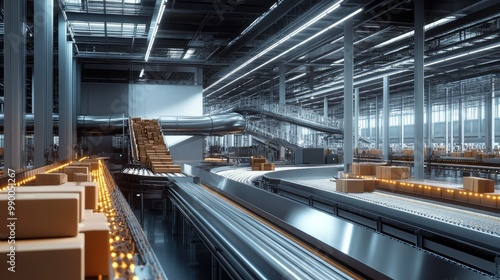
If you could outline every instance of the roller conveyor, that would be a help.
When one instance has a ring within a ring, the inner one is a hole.
[[[228,267],[232,275],[242,279],[353,279],[351,276],[335,268],[325,261],[299,246],[272,228],[257,221],[251,216],[232,204],[221,198],[217,195],[193,183],[177,183],[171,190],[171,196],[174,202],[178,207],[199,231],[217,258]]]
[[[319,250],[328,254],[333,259],[371,278],[382,279],[386,278],[399,279],[491,279],[491,274],[487,275],[479,271],[428,252],[411,245],[406,244],[362,226],[356,225],[305,205],[294,202],[288,199],[257,188],[250,187],[227,179],[221,179],[218,175],[185,165],[185,172],[194,176],[198,176],[215,190],[236,201],[301,239]]]
[[[308,178],[297,178],[283,179],[281,180],[329,192],[334,192],[341,195],[372,203],[421,216],[475,230],[481,232],[490,233],[500,237],[500,217],[496,216],[479,213],[476,211],[457,208],[396,195],[381,192],[365,193],[360,194],[350,193],[341,193],[335,192],[335,183],[331,181],[332,176],[329,173],[325,176],[315,176]],[[259,175],[247,168],[241,168],[237,169],[233,168],[232,170],[215,170],[214,173],[250,185],[252,180],[269,172],[263,172]],[[290,170],[280,168],[279,171]],[[294,168],[298,170],[304,168]]]

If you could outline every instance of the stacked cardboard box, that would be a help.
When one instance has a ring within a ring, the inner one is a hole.
[[[15,259],[20,261],[15,263],[15,274],[5,269],[0,270],[0,279],[55,279],[84,279],[84,262],[83,258],[84,248],[83,235],[78,234],[78,224],[80,220],[80,195],[76,192],[60,193],[16,193],[16,199],[15,216],[23,218],[11,223],[13,228],[6,226],[0,228],[0,261],[8,264],[11,257],[7,254],[15,255]],[[3,191],[0,195],[0,207],[7,210],[9,195]],[[8,220],[8,211],[0,211],[0,217],[3,221]],[[12,242],[7,241],[8,236],[15,237],[15,252],[13,252]],[[15,230],[15,236],[12,235]]]
[[[251,160],[252,171],[274,171],[275,169],[275,164],[273,163],[267,163],[267,160],[264,158],[256,157],[252,157]]]
[[[351,166],[351,171],[353,175],[368,176],[376,175],[376,167],[382,165],[384,165],[384,163],[375,163],[362,162],[358,163],[353,163]]]
[[[63,171],[66,175],[67,173],[68,181],[69,182],[74,182],[75,180],[74,174],[77,173],[89,174],[89,168],[86,166],[72,166],[70,165],[65,167],[64,166]]]
[[[177,173],[181,172],[181,166],[173,164],[173,159],[163,139],[160,127],[156,119],[150,120],[142,120],[138,118],[132,118],[132,124],[134,131],[139,154],[139,159],[142,164],[149,166],[154,173]]]

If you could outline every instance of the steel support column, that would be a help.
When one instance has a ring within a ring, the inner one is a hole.
[[[279,104],[280,106],[284,106],[286,101],[286,89],[285,85],[286,81],[285,70],[286,70],[284,65],[280,65],[279,68]]]
[[[371,131],[372,127],[371,129],[371,102],[368,101],[367,119],[368,121],[367,129],[367,133],[366,137],[367,137],[371,140],[372,140],[371,137],[371,133],[372,135]]]
[[[401,108],[400,109],[400,128],[401,132],[400,137],[401,137],[400,141],[401,145],[401,149],[405,148],[404,147],[404,127],[405,129],[404,125],[403,110],[403,95],[401,95],[400,104]]]
[[[355,108],[354,127],[354,147],[357,148],[359,147],[359,88],[355,88],[354,91]]]
[[[485,98],[485,141],[486,149],[488,152],[492,152],[494,148],[495,139],[494,134],[494,119],[495,117],[493,113],[494,111],[493,103],[494,91],[494,80],[492,77],[491,84],[491,92],[487,92]]]
[[[383,80],[383,139],[382,152],[384,160],[388,160],[389,158],[390,149],[389,128],[390,123],[389,121],[390,107],[389,109],[390,104],[389,89],[389,77],[384,75]]]
[[[450,110],[449,109],[450,119],[450,151],[454,151],[454,117],[453,113],[454,109],[453,98],[453,91],[452,89],[449,106]]]
[[[325,121],[325,123],[328,118],[328,99],[325,95],[324,100],[323,116],[323,117]]]
[[[44,154],[46,150],[52,153],[53,137],[53,48],[53,1],[34,1],[34,74],[34,83],[37,85],[32,94],[37,100],[34,109],[34,142],[36,143],[34,153],[34,166],[39,167],[47,164]]]
[[[77,81],[78,75],[77,77],[77,72],[78,64],[77,59],[73,57],[73,45],[71,42],[67,42],[69,43],[69,48],[70,52],[68,55],[72,63],[71,64],[72,69],[71,74],[72,78],[71,91],[70,96],[72,107],[72,113],[71,111],[72,117],[71,116],[72,122],[72,127],[71,134],[72,132],[71,145],[74,146],[77,142],[77,133],[76,129],[77,109],[76,97],[77,93],[77,88],[79,85]],[[79,102],[78,105],[80,104]]]
[[[380,122],[379,117],[380,119],[379,110],[378,94],[375,98],[375,149],[378,149],[379,147],[379,141],[380,131],[379,133]]]
[[[425,12],[424,7],[424,1],[414,1],[414,23],[415,27],[414,42],[414,94],[415,104],[414,127],[414,179],[424,179],[424,96],[424,20],[424,16]]]
[[[426,148],[429,150],[431,148],[432,140],[432,136],[434,132],[432,117],[432,111],[431,84],[429,80],[428,86],[428,90],[427,107],[427,138],[427,143]]]
[[[344,31],[344,136],[343,140],[344,142],[343,148],[344,164],[344,169],[346,172],[353,161],[353,133],[352,129],[353,125],[352,121],[353,103],[353,23],[352,19],[345,20]]]
[[[5,170],[9,168],[16,170],[22,169],[26,165],[25,158],[25,125],[24,121],[25,109],[25,101],[26,89],[25,91],[26,72],[25,68],[26,64],[25,47],[26,49],[25,32],[25,0],[5,0],[4,3],[4,103],[5,120],[4,137],[4,164]]]
[[[459,106],[459,133],[459,140],[458,140],[460,147],[461,150],[464,150],[464,135],[465,129],[464,131],[465,125],[465,116],[464,103],[463,105],[464,99],[463,97],[465,93],[464,86],[462,83],[460,91]]]
[[[73,76],[72,43],[66,40],[66,35],[67,25],[62,15],[60,13],[59,18],[58,52],[59,50],[59,141],[60,145],[59,150],[59,160],[69,160],[74,158],[73,139],[73,92]]]
[[[448,94],[449,89],[447,88],[446,87],[445,111],[445,152],[447,152],[449,151],[448,147],[449,143],[449,138],[448,140],[449,134],[449,120],[448,113],[449,115],[448,107],[449,101]]]

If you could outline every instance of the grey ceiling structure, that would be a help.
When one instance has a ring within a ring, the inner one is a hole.
[[[361,98],[368,98],[382,91],[382,76],[389,75],[391,82],[391,94],[411,91],[413,86],[413,0],[311,0],[307,1],[293,0],[115,0],[55,0],[56,15],[62,14],[69,24],[68,35],[74,42],[74,53],[81,65],[83,82],[153,83],[172,84],[203,84],[205,106],[238,100],[243,97],[264,97],[270,99],[279,96],[279,66],[286,67],[286,101],[314,109],[322,108],[325,96],[331,106],[338,106],[343,101],[343,19],[353,14],[354,27],[354,86],[359,88]],[[500,4],[497,0],[461,1],[443,0],[425,0],[426,19],[425,48],[425,75],[434,85],[499,73],[500,56]],[[33,44],[29,36],[33,23],[33,0],[28,0],[28,55],[32,55]],[[28,69],[33,58],[28,58]]]

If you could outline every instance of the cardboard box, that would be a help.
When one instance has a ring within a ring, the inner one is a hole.
[[[16,241],[23,239],[46,238],[71,237],[76,236],[78,232],[79,212],[79,195],[75,193],[17,193],[15,199],[15,217],[19,218],[15,222],[15,233]],[[3,192],[0,196],[0,209],[5,209],[5,211],[0,211],[0,220],[5,221],[9,218],[8,206],[9,196]],[[6,225],[0,228],[0,241],[9,238],[10,230]]]
[[[74,182],[91,182],[92,180],[92,175],[90,174],[78,173],[74,173],[73,176]]]
[[[44,186],[51,185],[60,185],[65,183],[69,180],[67,174],[63,173],[39,173],[41,174],[36,174],[36,185],[41,185],[39,186],[46,185]]]
[[[68,182],[74,182],[74,174],[77,173],[81,173],[88,174],[89,172],[89,168],[85,166],[66,166],[63,170],[64,173],[68,175]]]
[[[30,194],[43,193],[47,194],[52,193],[74,193],[78,194],[79,204],[79,211],[78,215],[79,219],[79,222],[83,221],[83,214],[85,210],[85,191],[84,187],[80,186],[70,186],[63,188],[59,186],[24,186],[16,188],[16,194],[23,193],[25,194],[32,193]],[[8,190],[4,190],[0,193],[6,194]]]
[[[368,176],[375,175],[375,166],[377,165],[370,163],[354,163],[351,165],[352,169],[352,173],[355,175]]]
[[[385,166],[387,167],[383,167],[384,172],[383,170],[384,176],[383,174],[384,179],[391,179],[395,180],[408,179],[409,177],[409,167],[397,166]]]
[[[479,193],[491,193],[495,191],[495,181],[488,179],[477,177],[463,177],[463,188],[469,191]]]
[[[261,170],[270,171],[276,170],[275,169],[275,164],[273,163],[261,163]]]
[[[97,209],[98,203],[98,183],[96,182],[69,182],[62,185],[61,186],[61,187],[70,186],[81,186],[85,188],[85,209]]]
[[[384,177],[385,173],[384,172],[384,168],[387,166],[375,166],[375,174],[376,178],[381,179],[387,179],[385,178]]]
[[[476,177],[463,177],[463,188],[466,190],[470,191],[474,191],[474,178]]]
[[[260,163],[256,163],[252,164],[252,171],[260,171],[261,165]]]
[[[8,270],[9,253],[11,244],[6,241],[0,241],[0,261],[3,267],[0,271],[0,279],[19,280],[33,279],[42,280],[67,279],[84,280],[84,234],[79,234],[74,237],[66,238],[58,238],[27,240],[22,240],[16,239],[15,247],[15,273]]]
[[[88,159],[87,159],[82,162],[72,163],[71,166],[75,165],[78,166],[85,166],[82,164],[87,164],[87,167],[89,167],[89,170],[92,171],[97,171],[99,167],[98,161],[91,161]],[[80,165],[81,164],[83,165]]]
[[[342,192],[343,191],[342,186],[342,179],[337,179],[336,181],[335,179],[336,188],[335,186],[335,191],[340,192]]]
[[[364,186],[364,192],[371,192],[375,191],[376,180],[369,179],[365,179]]]
[[[85,277],[98,277],[99,275],[108,276],[110,268],[109,266],[110,260],[110,246],[109,241],[110,237],[109,232],[110,229],[107,223],[107,220],[95,219],[86,219],[84,222],[79,224],[79,232],[84,234],[84,240],[85,248],[84,252],[85,273]]]
[[[361,179],[337,179],[337,184],[341,183],[341,192],[352,193],[363,193],[365,188],[365,181],[367,180]]]
[[[490,179],[481,178],[477,178],[475,179],[474,188],[474,192],[481,193],[490,193],[495,192],[495,181],[494,181]]]

